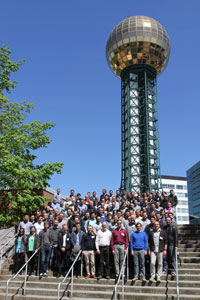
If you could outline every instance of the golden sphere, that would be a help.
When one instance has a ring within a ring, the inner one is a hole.
[[[106,55],[108,63],[113,72],[119,77],[123,69],[129,66],[139,64],[145,64],[150,66],[154,68],[158,75],[164,70],[168,62],[170,54],[170,44],[168,35],[166,31],[162,25],[158,22],[150,17],[142,16],[133,16],[126,19],[121,22],[114,28],[109,37],[107,42],[106,49]]]

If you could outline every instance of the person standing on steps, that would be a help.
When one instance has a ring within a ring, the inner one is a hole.
[[[26,242],[26,247],[27,255],[28,259],[36,252],[38,251],[39,237],[36,233],[36,229],[35,226],[32,226],[30,229],[30,233],[27,237]],[[28,266],[28,275],[31,276],[34,271],[36,260],[38,260],[38,256],[36,259],[36,255],[29,261]]]
[[[67,273],[69,265],[71,248],[71,237],[66,224],[65,223],[62,227],[62,230],[58,233],[58,237],[57,258],[57,267],[58,271],[57,274],[57,278],[59,278],[62,272],[62,262],[64,267],[64,272]]]
[[[149,281],[152,282],[154,281],[156,276],[156,278],[158,283],[160,283],[160,279],[162,274],[163,264],[163,255],[166,256],[167,252],[167,239],[166,232],[160,228],[160,224],[157,220],[154,225],[155,225],[155,229],[149,233],[149,248],[148,252],[150,257],[151,262],[150,265],[150,270],[151,276]],[[157,263],[157,274],[156,271],[156,261]]]
[[[148,245],[148,240],[147,236],[145,232],[141,231],[142,225],[139,223],[137,223],[136,226],[137,231],[132,233],[130,240],[130,245],[131,255],[133,256],[134,268],[134,276],[133,281],[135,281],[140,278],[142,281],[146,281],[145,274],[145,256],[147,255]]]
[[[164,271],[171,275],[171,276],[173,280],[176,275],[176,270],[175,255],[175,251],[179,250],[178,249],[178,232],[176,226],[172,224],[172,221],[170,217],[167,217],[166,219],[167,225],[163,227],[166,232],[167,238],[167,253],[166,260],[164,260]]]
[[[95,279],[96,279],[95,272],[95,249],[96,251],[95,243],[95,239],[96,237],[93,231],[93,227],[90,225],[88,225],[87,228],[87,232],[82,238],[82,253],[84,257],[85,261],[86,275],[86,279],[91,277]]]
[[[25,237],[24,232],[25,232],[24,228],[20,228],[19,231],[19,232],[15,240],[14,251],[14,274],[15,274],[21,269],[23,265],[25,260],[26,246]]]
[[[85,232],[81,230],[81,226],[80,222],[77,222],[75,225],[76,228],[71,234],[72,249],[71,256],[70,256],[72,261],[74,261],[77,255],[81,249],[81,246],[83,235],[85,235]],[[75,277],[80,278],[81,272],[81,257],[80,255],[74,266],[74,276],[77,276]]]
[[[40,231],[39,236],[39,247],[41,247],[41,257],[40,274],[40,278],[48,276],[47,275],[47,273],[50,259],[51,255],[51,252],[53,244],[53,239],[52,232],[49,228],[49,224],[46,222],[44,225],[44,229]]]
[[[106,279],[110,279],[110,245],[111,235],[111,231],[107,229],[107,223],[105,222],[102,223],[102,228],[98,230],[96,237],[96,243],[95,241],[97,252],[100,256],[99,268],[98,273],[99,271],[99,275],[97,278],[98,280],[102,278],[103,277],[104,269],[104,265],[105,267],[105,271]]]
[[[112,252],[114,256],[115,274],[116,280],[118,279],[119,273],[122,267],[122,265],[124,258],[125,253],[129,245],[129,241],[127,232],[126,230],[122,228],[122,222],[123,221],[119,220],[117,222],[117,227],[112,233],[111,242],[111,246]]]

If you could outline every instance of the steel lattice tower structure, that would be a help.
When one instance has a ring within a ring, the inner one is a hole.
[[[170,52],[170,46],[168,34],[161,24],[151,18],[143,16],[134,16],[124,20],[115,27],[111,33],[107,42],[106,53],[108,63],[114,73],[121,78],[121,130],[122,168],[121,189],[126,189],[127,192],[134,191],[160,190],[162,187],[160,169],[159,144],[157,97],[157,77],[164,69],[168,63]]]

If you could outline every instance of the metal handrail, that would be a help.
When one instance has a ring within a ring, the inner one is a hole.
[[[176,249],[175,250],[175,256],[176,270],[176,286],[177,296],[177,300],[179,300],[179,281],[178,266],[178,253]]]
[[[61,299],[62,297],[60,299],[60,288],[63,283],[64,283],[71,271],[72,271],[71,276],[71,296],[72,298],[73,290],[73,278],[74,266],[80,255],[82,251],[83,250],[80,250],[77,255],[73,263],[65,276],[63,280],[63,281],[58,284],[57,293],[57,300]]]
[[[119,284],[121,278],[122,276],[122,300],[124,300],[124,272],[126,259],[129,249],[129,247],[127,247],[126,253],[125,253],[123,261],[120,272],[118,278],[118,279],[115,285],[113,294],[114,298],[114,300],[118,299],[117,298],[117,288]]]
[[[175,250],[175,264],[176,270],[175,268],[176,274],[176,288],[177,296],[177,300],[179,300],[179,293],[180,295],[179,290],[179,281],[178,266],[178,253],[176,248]],[[178,216],[177,215],[177,206],[175,206],[175,210],[176,224],[177,225]]]
[[[18,234],[17,232],[16,234],[7,241],[8,242],[4,244],[0,249],[0,273],[1,271],[3,258],[3,254],[2,250],[14,239],[15,239]]]
[[[34,252],[33,254],[26,262],[21,268],[14,276],[7,280],[6,285],[6,293],[5,300],[8,300],[8,286],[11,280],[15,279],[24,268],[25,267],[26,267],[25,276],[24,280],[22,284],[22,286],[24,282],[23,294],[25,295],[26,290],[27,274],[27,269],[29,261],[38,253],[38,250],[41,248],[38,248],[37,251]]]

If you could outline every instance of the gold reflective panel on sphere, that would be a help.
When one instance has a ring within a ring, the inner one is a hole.
[[[124,20],[115,27],[109,37],[107,44],[106,50],[107,60],[109,65],[115,74],[119,77],[122,70],[127,67],[132,65],[139,64],[146,64],[152,67],[156,70],[158,75],[163,71],[167,64],[169,59],[170,51],[170,47],[169,38],[167,33],[163,26],[155,20],[151,18],[143,16],[135,16]]]

